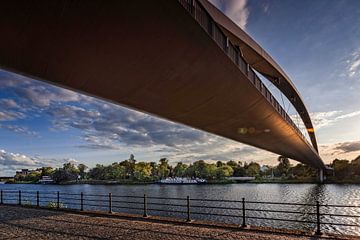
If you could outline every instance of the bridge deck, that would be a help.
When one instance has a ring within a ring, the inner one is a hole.
[[[78,2],[66,1],[53,2],[49,1],[40,1],[36,4],[20,1],[10,1],[2,5],[3,12],[0,16],[0,67],[118,103],[129,107],[260,148],[303,162],[317,168],[325,167],[319,155],[307,141],[289,121],[280,106],[276,109],[265,87],[254,76],[254,71],[244,71],[231,60],[239,58],[234,52],[224,48],[231,45],[214,24],[212,38],[178,1],[155,1],[135,0],[124,2],[82,1]],[[206,15],[199,7],[195,7],[194,17],[201,21],[206,20]]]
[[[178,240],[189,239],[205,239],[224,240],[241,239],[246,240],[267,239],[290,240],[295,239],[299,240],[316,239],[312,236],[308,236],[283,233],[276,233],[249,231],[214,226],[213,227],[189,224],[172,223],[165,221],[155,221],[126,218],[120,218],[98,217],[69,213],[40,209],[35,209],[13,206],[6,206],[2,205],[0,208],[0,239],[70,239],[155,239],[159,240],[164,239]],[[355,239],[354,237],[348,238],[333,235],[333,239]]]

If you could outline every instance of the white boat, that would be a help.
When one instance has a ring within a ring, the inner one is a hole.
[[[187,178],[182,178],[178,177],[172,178],[169,177],[165,179],[162,179],[158,182],[161,184],[202,184],[208,182],[204,179],[196,178],[195,179]]]
[[[47,176],[43,176],[39,181],[39,183],[44,184],[50,184],[54,182],[51,178],[52,177]]]

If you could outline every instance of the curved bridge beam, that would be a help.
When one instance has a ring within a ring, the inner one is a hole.
[[[309,114],[300,94],[288,76],[283,70],[261,46],[257,43],[244,31],[207,0],[198,0],[222,29],[230,40],[241,49],[244,58],[249,65],[268,79],[285,95],[295,108],[299,114],[306,128],[313,146],[317,152],[318,148],[313,125]]]

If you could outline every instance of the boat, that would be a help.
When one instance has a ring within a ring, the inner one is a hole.
[[[44,184],[50,184],[55,182],[50,178],[52,177],[46,176],[42,176],[42,177],[39,181],[39,183]]]
[[[207,180],[199,178],[189,178],[173,177],[175,178],[167,177],[169,178],[162,179],[157,183],[164,184],[202,184],[207,183]]]

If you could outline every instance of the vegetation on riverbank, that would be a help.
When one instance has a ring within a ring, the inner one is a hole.
[[[284,157],[278,157],[278,166],[261,166],[256,162],[246,163],[232,161],[224,162],[208,163],[202,160],[196,161],[191,164],[186,164],[179,162],[175,166],[171,166],[166,158],[160,159],[158,163],[154,162],[138,162],[132,154],[129,159],[109,165],[105,165],[97,164],[95,167],[90,169],[83,164],[76,165],[72,163],[66,163],[60,168],[54,169],[50,167],[43,167],[31,172],[25,176],[19,173],[14,177],[14,183],[37,183],[42,176],[51,176],[55,183],[62,184],[145,184],[154,183],[162,179],[170,177],[202,178],[208,180],[208,183],[234,183],[234,180],[229,180],[228,177],[242,177],[246,176],[255,177],[254,183],[313,183],[317,181],[317,170],[303,164],[291,165],[289,160]],[[333,168],[334,172],[327,176],[326,182],[331,183],[360,183],[360,156],[352,161],[335,159],[329,166]]]

